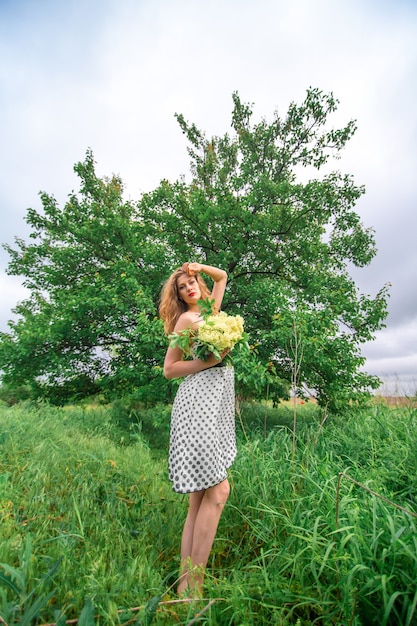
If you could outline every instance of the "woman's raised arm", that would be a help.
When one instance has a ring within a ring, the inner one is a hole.
[[[216,312],[220,311],[226,287],[228,277],[226,272],[219,268],[198,263],[185,263],[182,267],[183,271],[188,274],[191,275],[201,272],[213,279],[214,283],[211,296],[215,300],[214,304]]]

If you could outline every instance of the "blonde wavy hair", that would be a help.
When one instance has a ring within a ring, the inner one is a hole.
[[[178,289],[178,278],[185,273],[182,268],[178,268],[171,275],[164,285],[161,292],[159,311],[160,316],[164,323],[164,330],[167,335],[173,332],[176,323],[181,314],[188,310],[188,306],[180,297]],[[201,292],[201,298],[204,299],[210,297],[211,293],[204,280],[198,272],[195,276]]]

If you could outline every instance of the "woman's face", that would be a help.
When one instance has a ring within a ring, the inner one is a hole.
[[[199,284],[196,276],[190,276],[184,272],[178,277],[177,282],[177,286],[179,297],[189,306],[197,303],[198,300],[201,299],[201,292]]]

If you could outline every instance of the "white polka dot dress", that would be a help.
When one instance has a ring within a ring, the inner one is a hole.
[[[174,491],[181,493],[189,493],[206,489],[220,483],[227,478],[227,470],[232,464],[236,455],[234,372],[233,367],[213,367],[187,377],[180,385],[172,408],[169,456],[169,477],[173,484]]]

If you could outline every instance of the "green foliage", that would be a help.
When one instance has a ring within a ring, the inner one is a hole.
[[[8,621],[12,618],[14,624],[18,622],[20,626],[31,626],[35,619],[53,596],[56,590],[46,592],[44,587],[49,586],[58,567],[61,559],[59,559],[31,590],[28,585],[32,574],[31,569],[32,549],[30,536],[28,536],[19,556],[19,567],[15,568],[6,563],[0,563],[0,581],[4,591],[0,591],[0,597],[2,597],[2,610]],[[14,600],[9,602],[6,600],[7,596],[5,589],[11,590]]]
[[[173,385],[163,379],[161,365],[166,347],[156,309],[161,285],[175,267],[187,260],[196,260],[224,268],[230,276],[223,309],[230,314],[241,314],[250,337],[251,353],[237,356],[237,390],[242,397],[268,397],[276,401],[288,394],[295,366],[292,346],[295,333],[302,344],[302,354],[296,386],[299,394],[306,387],[317,391],[320,404],[335,411],[353,398],[365,399],[368,389],[377,387],[380,381],[359,371],[364,362],[359,348],[381,328],[386,315],[387,286],[373,298],[360,293],[349,273],[350,264],[361,267],[370,263],[376,252],[373,231],[362,224],[353,206],[365,191],[348,175],[328,170],[329,157],[338,157],[356,130],[353,120],[341,129],[332,128],[330,118],[339,104],[332,95],[310,88],[302,105],[291,104],[284,118],[275,113],[271,121],[252,122],[253,109],[233,93],[232,134],[209,138],[178,114],[178,122],[189,143],[191,181],[163,182],[135,203],[123,199],[123,184],[118,176],[102,180],[96,175],[92,153],[88,150],[85,161],[74,166],[81,182],[79,194],[71,193],[63,209],[50,194],[41,193],[42,211],[28,210],[27,221],[31,229],[31,243],[16,239],[16,248],[5,246],[11,257],[8,273],[23,276],[31,296],[15,308],[19,318],[0,338],[0,361],[5,385],[30,385],[32,393],[60,403],[99,392],[113,398],[140,388],[143,401],[158,402],[172,397]],[[301,182],[311,173],[320,172],[320,177]]]
[[[138,401],[133,393],[131,396],[123,399],[119,399],[114,401],[109,409],[110,422],[112,426],[112,436],[115,442],[124,445],[129,445],[138,439],[138,437],[145,441],[152,449],[154,454],[159,454],[168,449],[169,441],[171,410],[171,406],[167,406],[162,404],[154,404],[149,407]]]
[[[24,385],[16,387],[14,386],[8,386],[4,384],[0,386],[0,401],[5,402],[7,405],[12,406],[20,402],[31,399],[31,391],[29,387]]]
[[[124,438],[121,406],[86,405],[60,409],[41,404],[0,407],[0,618],[8,624],[57,623],[79,618],[80,623],[113,626],[130,623],[186,626],[200,612],[199,623],[212,626],[307,625],[311,624],[413,626],[417,617],[417,499],[417,410],[374,406],[361,413],[330,419],[326,429],[319,428],[320,411],[309,402],[299,407],[296,451],[292,454],[291,405],[242,404],[238,424],[239,454],[230,472],[231,495],[223,514],[208,566],[205,601],[189,604],[171,603],[179,564],[178,552],[187,499],[172,493],[167,480],[166,449],[151,449],[127,425]],[[369,488],[410,511],[410,515],[346,480],[337,492],[338,473],[345,472]],[[153,446],[160,446],[157,430],[168,417],[170,407],[160,407],[155,415]],[[138,411],[150,434],[153,410]]]
[[[95,174],[93,156],[88,152],[84,163],[74,166],[81,181],[80,195],[72,193],[62,210],[52,196],[41,193],[42,213],[28,209],[27,221],[32,230],[30,244],[17,239],[18,250],[5,246],[11,256],[8,273],[23,275],[31,297],[17,306],[18,321],[11,324],[11,333],[1,335],[0,356],[4,382],[14,385],[30,384],[34,394],[60,403],[102,392],[120,395],[140,387],[144,394],[163,396],[167,384],[163,379],[161,365],[165,348],[160,320],[157,315],[156,305],[161,283],[171,269],[171,262],[146,239],[135,205],[122,199],[123,187],[119,177],[101,180]]]

